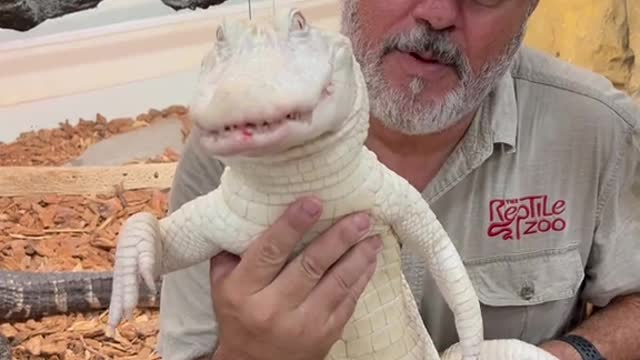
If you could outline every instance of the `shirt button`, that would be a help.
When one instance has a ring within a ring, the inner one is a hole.
[[[524,285],[520,290],[520,296],[525,300],[530,300],[533,296],[535,294],[535,290],[533,285]]]

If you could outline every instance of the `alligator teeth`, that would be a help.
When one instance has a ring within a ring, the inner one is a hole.
[[[300,118],[300,114],[296,112],[292,113],[289,113],[284,117],[288,120],[299,120]]]
[[[241,124],[233,124],[224,126],[222,129],[211,130],[207,133],[215,139],[223,138],[229,135],[233,131],[240,131],[246,134],[257,134],[269,132],[274,128],[286,121],[298,121],[310,124],[311,120],[310,117],[303,120],[303,115],[299,112],[292,112],[287,114],[283,118],[271,121],[262,121],[262,123],[248,122]]]

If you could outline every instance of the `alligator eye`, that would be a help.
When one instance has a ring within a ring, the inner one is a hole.
[[[220,25],[218,25],[216,32],[216,39],[218,42],[222,42],[225,41],[225,36],[224,27],[221,23]]]
[[[305,18],[302,14],[301,11],[296,9],[291,14],[290,30],[293,31],[299,31],[306,30],[307,28],[307,22]]]

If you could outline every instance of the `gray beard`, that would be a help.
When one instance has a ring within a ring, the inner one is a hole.
[[[355,56],[361,66],[369,94],[371,115],[388,127],[403,133],[412,135],[436,133],[451,127],[478,107],[508,69],[522,42],[525,32],[526,22],[525,20],[518,32],[496,58],[491,60],[481,68],[477,75],[472,71],[467,58],[455,44],[443,34],[423,26],[417,27],[407,33],[390,36],[380,46],[364,40],[361,24],[357,9],[359,0],[343,0],[342,19],[342,33],[351,39]],[[394,88],[383,76],[381,60],[387,53],[398,49],[404,51],[431,51],[440,62],[452,65],[456,70],[460,79],[456,87],[442,98],[425,101],[416,97],[430,84],[418,76],[411,80],[407,89]]]

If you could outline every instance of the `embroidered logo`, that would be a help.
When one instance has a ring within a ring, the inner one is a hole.
[[[489,237],[501,236],[503,240],[519,240],[528,235],[551,232],[562,232],[566,227],[566,221],[561,216],[566,209],[566,201],[560,199],[551,204],[547,195],[535,195],[518,198],[506,199],[494,199],[490,201],[489,206],[489,225],[487,232]]]

